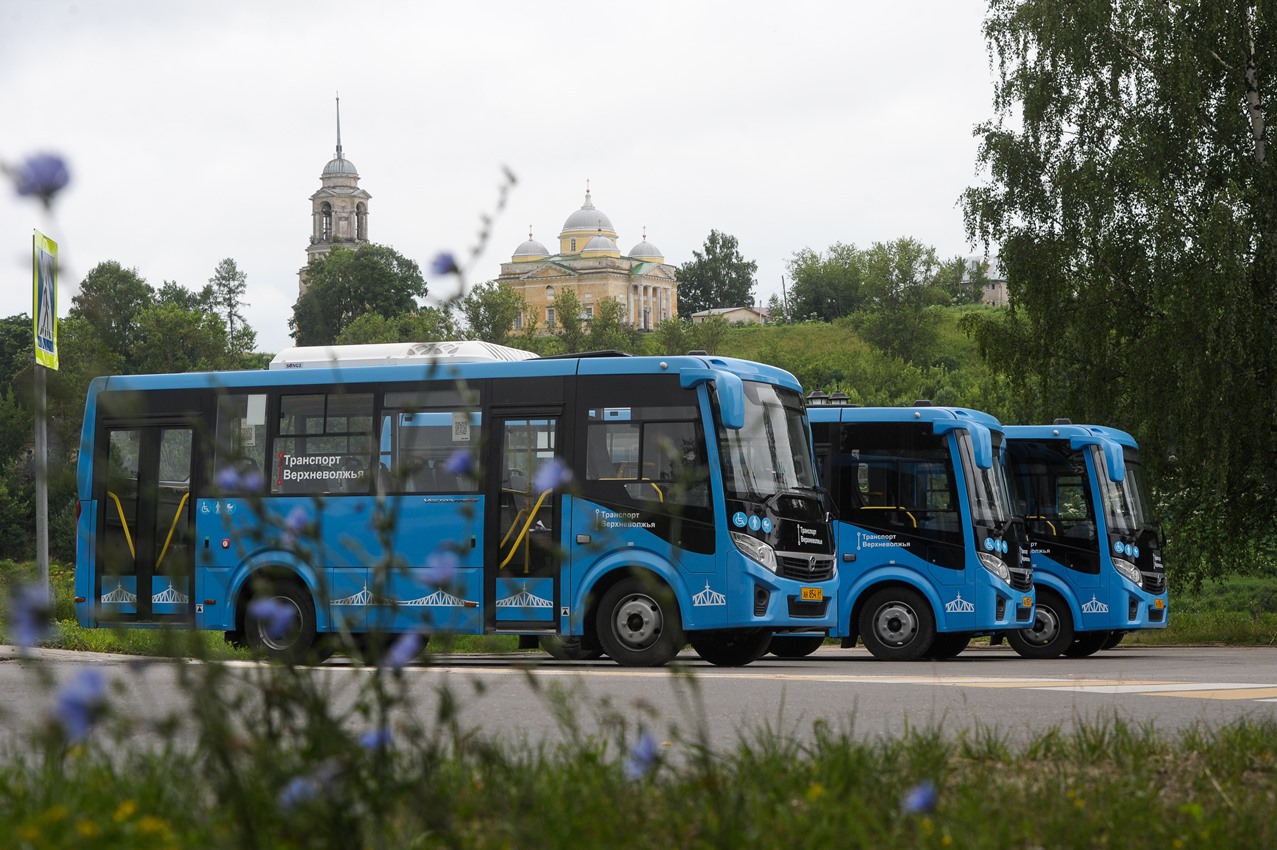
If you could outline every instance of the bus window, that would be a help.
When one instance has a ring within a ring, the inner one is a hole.
[[[293,494],[368,493],[371,461],[372,394],[314,394],[283,396],[280,400],[279,434],[274,443],[272,454],[274,464],[271,492]]]
[[[586,476],[585,495],[604,501],[642,503],[656,511],[685,513],[687,508],[709,508],[703,431],[697,425],[695,408],[689,405],[685,407],[653,406],[590,409],[587,416]],[[674,417],[686,417],[681,421],[672,421]]]
[[[231,394],[219,397],[216,430],[216,449],[215,470],[236,469],[243,473],[255,471],[265,475],[269,465],[265,460],[266,441],[266,396],[262,394]]]

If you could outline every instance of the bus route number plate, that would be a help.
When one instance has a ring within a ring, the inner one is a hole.
[[[1164,600],[1160,598],[1154,600],[1154,609],[1160,609],[1164,608],[1165,604]]]
[[[823,600],[823,589],[819,587],[802,587],[800,590],[800,601],[805,601],[818,602]]]

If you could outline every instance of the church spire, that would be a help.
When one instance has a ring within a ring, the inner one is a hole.
[[[336,101],[336,159],[344,159],[342,151],[340,124],[340,96],[337,92]]]

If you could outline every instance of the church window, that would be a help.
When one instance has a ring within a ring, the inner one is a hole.
[[[524,322],[523,314],[520,313],[515,316],[514,321],[514,330],[523,330]]]
[[[554,295],[555,295],[553,286],[547,286],[545,291],[545,295],[546,301],[550,302],[554,300]]]
[[[546,320],[547,328],[551,329],[555,327],[555,307],[547,307],[546,312]]]
[[[575,238],[570,238],[570,253],[576,253],[577,249],[577,243]]]
[[[367,241],[367,213],[366,206],[362,203],[357,205],[356,210],[356,238],[361,241]]]
[[[321,207],[321,232],[320,236],[322,241],[331,241],[333,232],[332,225],[332,208],[330,204],[326,202]]]

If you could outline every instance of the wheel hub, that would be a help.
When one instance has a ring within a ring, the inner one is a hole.
[[[899,602],[891,602],[879,608],[874,619],[875,629],[878,637],[885,643],[897,646],[905,645],[917,634],[919,627],[917,615],[910,607]]]
[[[663,625],[659,606],[651,598],[640,595],[625,597],[616,607],[614,620],[617,637],[630,646],[637,648],[643,648],[653,643],[660,634]]]

